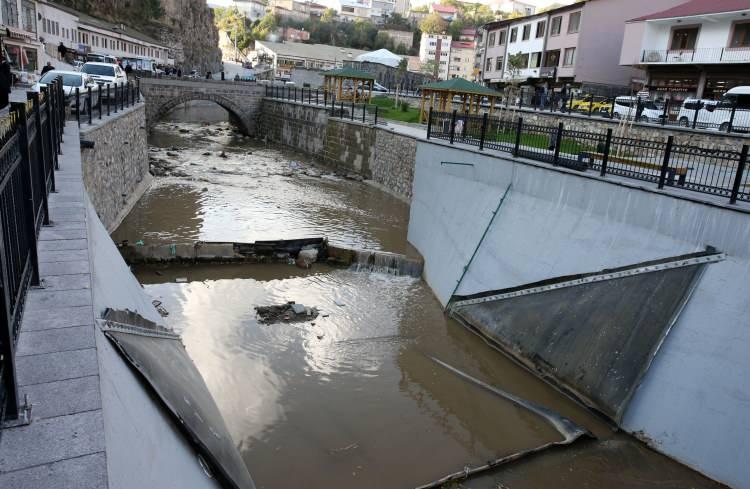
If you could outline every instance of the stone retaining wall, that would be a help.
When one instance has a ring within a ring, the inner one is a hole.
[[[92,204],[103,224],[110,233],[114,230],[150,183],[146,121],[146,110],[143,103],[112,115],[91,126],[83,126],[80,131],[80,139],[94,142],[94,147],[89,149],[81,149],[84,184]]]
[[[263,102],[259,125],[262,135],[271,141],[289,146],[316,157],[340,171],[357,173],[391,194],[406,200],[411,199],[416,149],[416,139],[399,134],[385,127],[337,119],[329,119],[327,111],[322,107],[284,101],[267,99]]]

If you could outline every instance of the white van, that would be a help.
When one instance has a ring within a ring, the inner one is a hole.
[[[678,116],[678,122],[685,127],[691,127],[695,118],[697,127],[702,128],[717,129],[724,132],[728,130],[731,121],[733,127],[746,131],[750,130],[750,86],[738,86],[727,91],[720,101],[691,99],[685,99]],[[733,107],[735,112],[734,118],[732,121],[732,113]],[[696,110],[698,111],[696,120]]]
[[[638,98],[634,96],[617,96],[615,100],[613,113],[613,117],[619,119],[636,119],[638,107]],[[637,122],[659,122],[663,115],[663,111],[658,108],[651,100],[641,100],[641,113],[637,118]]]

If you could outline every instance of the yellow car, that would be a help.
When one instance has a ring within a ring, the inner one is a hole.
[[[593,96],[589,94],[584,96],[583,98],[574,98],[571,103],[570,107],[572,111],[575,111],[587,113],[590,111],[596,113],[602,112],[607,113],[612,110],[612,104],[604,97]]]

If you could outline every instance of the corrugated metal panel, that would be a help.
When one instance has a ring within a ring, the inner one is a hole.
[[[627,405],[658,349],[689,297],[703,267],[724,257],[720,254],[701,253],[573,277],[564,277],[510,290],[491,292],[456,299],[451,306],[451,314],[465,324],[477,330],[498,345],[506,352],[586,403],[619,423]]]

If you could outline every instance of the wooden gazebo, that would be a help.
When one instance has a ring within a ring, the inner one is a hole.
[[[462,78],[454,78],[448,80],[429,83],[421,86],[420,122],[426,123],[430,107],[443,112],[451,110],[455,95],[459,97],[463,113],[478,114],[483,97],[487,97],[489,104],[489,115],[492,116],[496,100],[501,97],[501,93]]]
[[[366,72],[357,70],[350,68],[340,68],[324,72],[324,89],[329,95],[333,94],[337,100],[369,103],[372,97],[373,85],[375,80],[374,76]]]

